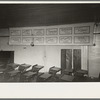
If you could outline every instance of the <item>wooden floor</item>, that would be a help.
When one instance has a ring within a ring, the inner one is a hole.
[[[8,76],[5,75],[4,77],[1,73],[0,78],[0,82],[5,82],[3,83],[8,82],[20,82],[18,83],[23,82],[67,82],[65,81],[60,80],[60,78],[59,78],[61,74],[57,75],[57,77],[52,77],[47,80],[45,80],[45,81],[40,79],[40,78],[36,76],[32,77],[29,79],[28,80],[23,77],[19,76],[15,77],[17,78],[12,78]],[[82,77],[75,77],[73,81],[71,82],[100,82],[100,79],[98,78]]]

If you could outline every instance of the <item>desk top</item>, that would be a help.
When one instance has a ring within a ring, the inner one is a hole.
[[[39,77],[42,78],[46,78],[46,79],[52,76],[50,75],[52,74],[46,73],[43,74]]]
[[[63,71],[68,72],[73,72],[73,69],[66,69]]]
[[[28,72],[23,75],[28,77],[36,74],[36,72]]]
[[[21,71],[17,70],[14,70],[7,73],[11,74],[15,74]]]
[[[45,66],[38,65],[34,67],[40,69],[44,67]]]
[[[67,75],[63,75],[61,78],[61,80],[67,81],[71,82],[72,80],[73,82],[74,76]]]
[[[11,64],[7,64],[7,65],[15,68],[19,66],[19,64],[13,63],[9,63]]]
[[[77,73],[86,74],[89,72],[86,70],[80,70],[78,71],[77,72]]]
[[[26,64],[21,64],[20,66],[27,68],[28,68],[32,65]]]
[[[61,69],[57,67],[52,67],[54,68],[50,68],[55,71],[60,71]]]

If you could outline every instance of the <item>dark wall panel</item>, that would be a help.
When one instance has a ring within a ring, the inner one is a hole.
[[[66,67],[66,49],[62,49],[61,52],[61,64],[62,72]]]
[[[0,65],[4,64],[2,65],[5,65],[2,67],[6,67],[6,64],[9,63],[14,63],[14,51],[0,51]]]
[[[66,49],[66,68],[68,69],[72,69],[72,49]]]
[[[72,49],[62,49],[61,52],[61,65],[62,71],[65,69],[72,69]]]
[[[81,68],[81,49],[74,49],[73,52],[73,63],[74,71],[80,70]]]

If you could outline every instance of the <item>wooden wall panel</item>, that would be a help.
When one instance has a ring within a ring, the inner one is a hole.
[[[65,69],[72,69],[72,49],[62,49],[61,52],[61,65],[62,71]]]
[[[74,49],[73,52],[73,63],[74,71],[80,70],[81,68],[81,49]]]
[[[66,49],[66,68],[68,69],[72,69],[72,49]]]
[[[61,49],[61,67],[63,71],[66,67],[66,49]]]
[[[2,67],[6,67],[6,64],[9,63],[14,63],[14,51],[0,51],[0,64],[1,64],[5,65]]]

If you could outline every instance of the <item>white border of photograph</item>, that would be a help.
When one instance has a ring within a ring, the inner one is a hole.
[[[14,99],[15,97],[15,99],[22,98],[22,99],[24,98],[29,99],[27,98],[36,99],[40,99],[38,98],[42,99],[47,98],[51,99],[53,98],[57,99],[57,98],[61,99],[59,98],[67,99],[71,98],[75,99],[79,98],[84,99],[91,99],[91,98],[95,100],[94,98],[99,99],[100,97],[100,83],[94,83],[96,82],[88,83],[72,83],[68,82],[70,83],[0,83],[0,96],[1,100],[3,98],[8,98],[6,99],[10,98]],[[23,1],[25,2],[20,2],[25,4],[30,3],[28,4],[33,3],[31,4],[38,3],[53,3],[57,4],[57,2],[58,1],[39,1],[41,2],[37,1],[38,2],[30,1],[31,2],[27,1]],[[97,3],[99,2],[100,4],[100,1],[77,1],[77,3],[95,3],[93,2]],[[64,1],[59,1],[58,3],[60,4],[64,3],[68,4],[66,3],[76,3],[76,1],[72,1],[68,2]],[[19,1],[11,1],[10,3],[19,3]],[[9,3],[9,0],[8,2],[3,2],[5,3]]]

